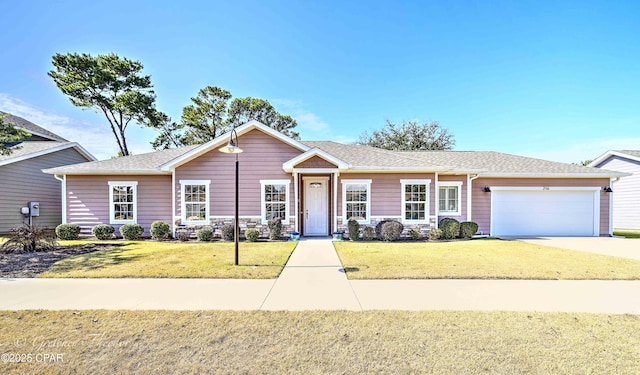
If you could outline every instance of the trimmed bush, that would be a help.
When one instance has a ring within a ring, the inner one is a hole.
[[[477,223],[473,222],[464,222],[460,223],[460,229],[459,236],[462,238],[470,238],[478,231],[478,227]]]
[[[92,228],[92,234],[99,240],[108,240],[113,239],[114,234],[116,229],[112,226],[107,224],[98,224]]]
[[[375,231],[373,227],[367,226],[363,229],[362,239],[366,241],[370,241],[374,239],[375,237]]]
[[[234,241],[235,233],[235,228],[233,224],[226,224],[221,227],[221,231],[223,240],[228,241]]]
[[[55,228],[55,232],[58,238],[62,240],[77,240],[81,231],[80,225],[75,224],[60,224]]]
[[[213,232],[212,228],[208,227],[205,227],[200,229],[196,232],[197,238],[200,241],[210,241],[213,237]]]
[[[427,234],[427,237],[429,241],[435,241],[440,239],[443,231],[437,228],[432,228],[434,229],[429,230]]]
[[[120,226],[119,231],[123,238],[127,240],[138,240],[144,232],[144,229],[141,225],[137,224],[125,224],[125,225]]]
[[[413,240],[418,240],[422,237],[422,233],[420,229],[416,227],[413,227],[408,233],[409,237]]]
[[[254,228],[247,228],[244,233],[245,237],[246,237],[247,241],[251,242],[255,242],[258,240],[260,233],[260,232],[258,229]]]
[[[171,227],[168,223],[161,221],[154,221],[151,225],[150,229],[150,233],[152,237],[152,239],[157,240],[165,240],[168,238],[171,231]]]
[[[375,227],[375,232],[376,238],[381,239],[381,230],[383,224],[384,226],[384,224],[392,221],[388,220],[384,220],[379,222],[378,222],[376,226]]]
[[[185,230],[179,230],[175,232],[179,241],[186,242],[190,240],[190,233]]]
[[[380,239],[384,241],[395,241],[399,239],[403,231],[404,227],[400,222],[394,221],[388,221],[381,226]]]
[[[282,226],[282,222],[280,218],[275,218],[268,221],[269,237],[270,240],[280,240],[281,238]]]
[[[456,219],[450,218],[445,218],[440,221],[438,228],[442,230],[441,239],[454,239],[459,235],[460,231],[460,223]]]
[[[29,252],[44,251],[54,249],[57,244],[55,230],[45,227],[41,228],[34,225],[30,226],[25,224],[21,227],[11,229],[8,235],[8,239],[0,247],[0,251],[4,253],[23,252]]]
[[[360,225],[357,220],[348,220],[348,225],[349,239],[352,241],[358,241],[359,239],[359,233]]]

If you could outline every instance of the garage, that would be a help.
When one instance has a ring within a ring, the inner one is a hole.
[[[491,235],[496,236],[599,236],[599,188],[591,187],[491,187]]]

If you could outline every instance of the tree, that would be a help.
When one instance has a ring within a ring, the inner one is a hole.
[[[122,58],[114,54],[92,56],[88,54],[67,53],[54,55],[52,61],[55,69],[48,73],[62,93],[68,96],[72,104],[85,109],[92,108],[97,112],[103,114],[109,123],[121,152],[125,156],[129,155],[125,133],[129,123],[136,123],[142,126],[154,126],[153,121],[158,118],[155,106],[155,94],[152,88],[150,76],[141,75],[143,66],[140,62]]]
[[[5,115],[0,114],[0,155],[9,155],[15,150],[21,148],[20,146],[12,144],[26,138],[30,138],[31,134],[25,130],[17,127],[13,124],[8,122],[4,122]]]
[[[370,134],[366,131],[360,135],[359,144],[367,145],[384,149],[405,151],[418,150],[424,151],[429,150],[451,150],[455,144],[454,136],[447,129],[440,126],[438,122],[424,123],[420,123],[417,121],[403,121],[402,125],[397,125],[387,120],[386,125],[381,129],[374,131]]]
[[[588,160],[584,160],[577,163],[573,163],[571,164],[582,166],[588,166],[592,161],[593,163],[593,159],[586,159]]]
[[[184,107],[182,112],[181,123],[177,124],[161,118],[153,126],[162,133],[151,143],[155,149],[163,149],[185,145],[201,144],[212,140],[230,130],[251,120],[256,120],[295,139],[299,139],[299,133],[291,130],[297,126],[297,121],[290,116],[279,114],[267,100],[252,97],[236,98],[231,101],[232,95],[229,91],[213,86],[207,86],[199,91],[196,97],[191,98],[192,104]]]

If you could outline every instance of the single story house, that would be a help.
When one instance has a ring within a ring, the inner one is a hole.
[[[640,230],[640,150],[611,150],[606,152],[588,165],[592,167],[603,168],[631,174],[627,177],[612,182],[612,189],[615,193],[615,199],[613,203],[613,228],[624,230]]]
[[[33,217],[33,224],[43,227],[54,227],[61,223],[62,219],[61,206],[61,184],[51,175],[42,173],[42,169],[97,160],[77,143],[69,141],[39,126],[20,117],[0,112],[0,116],[5,116],[3,121],[24,129],[30,133],[31,137],[9,145],[12,152],[8,155],[0,155],[0,233],[7,233],[13,228],[29,222],[28,217],[21,213],[21,209],[27,206],[28,202],[39,202],[40,216]]]
[[[239,156],[239,215],[241,228],[252,227],[264,229],[269,219],[280,216],[287,230],[300,232],[304,236],[326,236],[337,230],[346,229],[348,220],[354,218],[366,226],[387,219],[402,221],[406,228],[418,226],[425,231],[436,226],[443,217],[478,222],[480,234],[533,236],[542,235],[606,236],[612,233],[610,210],[612,196],[604,190],[622,173],[495,152],[451,151],[397,152],[360,145],[350,145],[329,141],[297,141],[255,121],[251,121],[237,128],[238,145],[243,151]],[[233,220],[235,209],[235,156],[218,151],[229,142],[230,134],[225,134],[205,144],[48,169],[44,171],[62,180],[63,221],[82,225],[85,234],[96,224],[107,223],[116,226],[128,223],[140,223],[148,234],[151,222],[160,220],[170,223],[172,227],[210,225],[216,228]]]

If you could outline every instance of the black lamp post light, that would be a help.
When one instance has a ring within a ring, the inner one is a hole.
[[[224,153],[235,154],[235,208],[234,231],[235,253],[234,265],[239,265],[239,166],[238,155],[244,151],[239,147],[237,131],[236,133],[235,127],[231,132],[229,141],[227,145],[219,149],[219,151]],[[235,142],[234,139],[234,134],[235,136]]]

